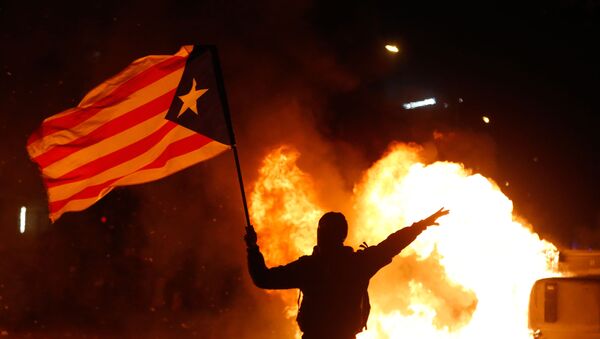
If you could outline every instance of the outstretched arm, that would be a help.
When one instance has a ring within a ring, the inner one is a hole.
[[[365,254],[369,253],[369,256],[372,258],[374,267],[377,270],[389,263],[394,256],[398,254],[411,243],[429,226],[438,225],[437,219],[442,216],[446,215],[450,212],[442,208],[430,216],[420,221],[416,222],[411,225],[393,233],[387,238],[376,246],[370,247],[365,250]]]
[[[272,268],[267,267],[263,256],[257,244],[257,234],[252,226],[247,226],[244,238],[247,245],[247,250],[248,270],[255,285],[260,288],[267,289],[280,289],[299,288],[303,275],[303,266],[301,260],[294,261],[286,265]]]

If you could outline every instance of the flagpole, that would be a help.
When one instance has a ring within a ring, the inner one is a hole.
[[[246,225],[249,226],[251,225],[250,220],[246,197],[244,187],[240,164],[236,145],[234,144],[233,143],[232,148],[235,162],[237,171],[238,179],[240,187],[245,216],[246,221]]]
[[[245,216],[247,226],[251,226],[248,207],[245,192],[240,162],[239,160],[234,131],[232,122],[226,93],[217,48],[213,45],[209,45],[208,48],[210,50],[214,65],[218,89],[229,133],[232,150],[236,167],[239,184],[241,192],[242,200]]]

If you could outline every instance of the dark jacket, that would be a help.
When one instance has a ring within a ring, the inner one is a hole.
[[[266,289],[287,289],[298,288],[304,293],[297,320],[306,337],[325,338],[352,338],[364,328],[369,307],[367,290],[370,278],[380,269],[391,262],[392,258],[399,253],[415,239],[424,229],[420,224],[413,224],[413,226],[399,230],[377,245],[356,252],[350,247],[340,247],[323,252],[317,245],[311,255],[302,257],[286,265],[270,268],[266,267],[263,256],[257,246],[248,249],[248,266],[249,272],[256,286]]]

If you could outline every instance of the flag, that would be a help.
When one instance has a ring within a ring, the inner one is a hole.
[[[27,148],[30,157],[40,167],[48,197],[50,219],[54,222],[65,212],[82,210],[92,205],[115,187],[143,183],[159,179],[214,156],[230,148],[231,142],[222,81],[215,66],[218,61],[214,48],[205,46],[184,46],[176,54],[149,56],[136,60],[121,72],[90,91],[77,106],[45,119],[42,124],[28,139]]]

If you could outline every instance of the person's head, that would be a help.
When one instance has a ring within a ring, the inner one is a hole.
[[[348,224],[343,214],[339,212],[326,212],[321,218],[318,223],[317,238],[317,245],[322,248],[326,248],[341,247],[347,235],[348,229]]]

